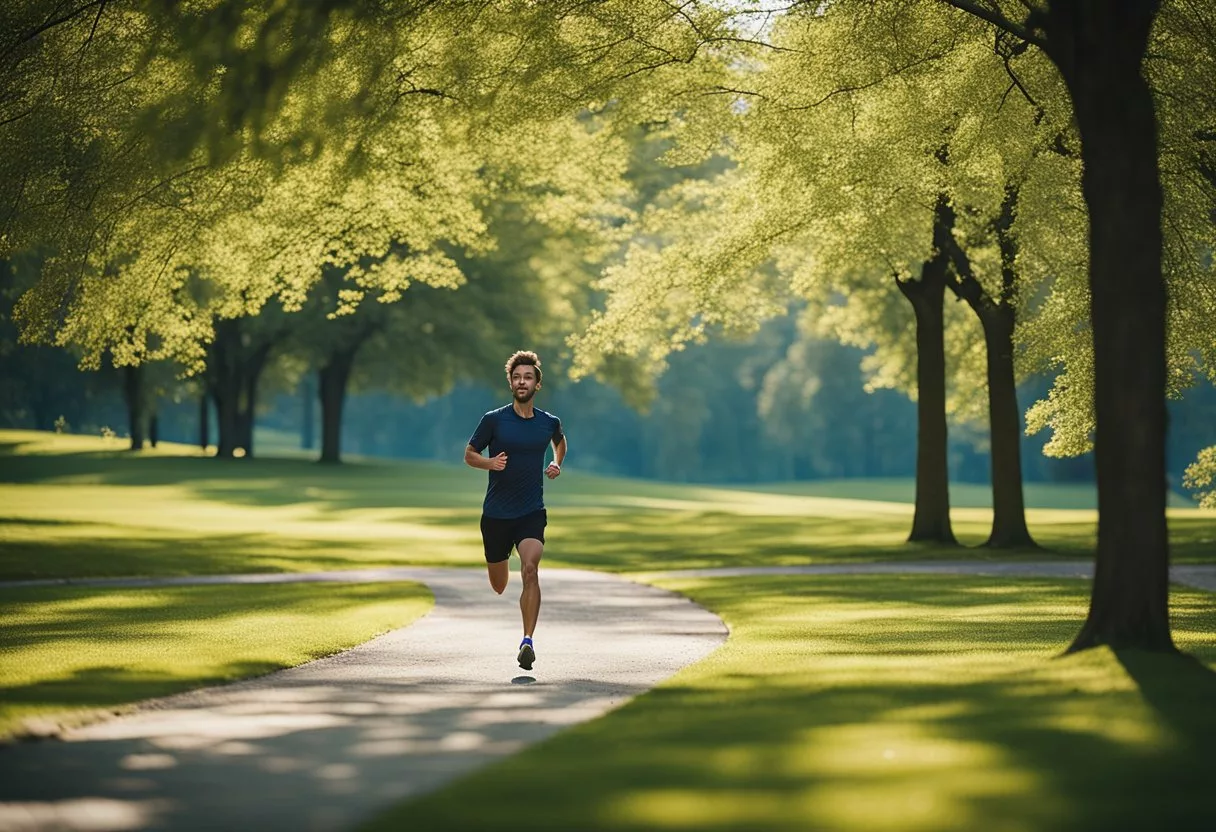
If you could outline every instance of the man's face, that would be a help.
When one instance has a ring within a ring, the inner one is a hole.
[[[540,385],[536,376],[536,368],[531,365],[519,365],[511,372],[510,384],[515,400],[520,403],[527,403],[532,399]]]

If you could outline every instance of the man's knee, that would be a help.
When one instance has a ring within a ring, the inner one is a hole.
[[[521,564],[521,576],[525,584],[532,584],[538,582],[538,563],[535,561],[526,561]]]

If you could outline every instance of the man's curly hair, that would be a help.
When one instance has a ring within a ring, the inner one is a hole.
[[[540,383],[542,378],[541,363],[540,359],[536,352],[520,350],[512,354],[505,365],[506,374],[509,381],[514,370],[517,366],[524,365],[532,365],[535,369],[537,382]]]

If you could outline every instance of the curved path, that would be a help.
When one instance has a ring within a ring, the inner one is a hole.
[[[29,742],[0,748],[0,830],[73,829],[85,830],[186,829],[343,830],[401,799],[426,790],[619,705],[708,654],[726,639],[726,628],[717,617],[676,594],[602,573],[549,569],[542,578],[546,597],[537,636],[538,661],[528,676],[513,662],[519,637],[518,575],[501,598],[490,590],[483,570],[406,568],[340,573],[169,579],[170,583],[384,580],[416,580],[426,583],[436,596],[433,611],[415,623],[335,656],[243,682],[150,701],[136,713],[66,733],[62,742]],[[115,580],[86,583],[127,586],[150,585],[166,581]]]
[[[134,714],[66,733],[62,742],[23,743],[0,748],[0,827],[6,830],[251,829],[327,830],[348,828],[398,800],[428,790],[574,724],[599,716],[703,657],[726,639],[726,628],[717,617],[677,595],[605,573],[551,569],[543,576],[546,594],[535,671],[525,676],[512,661],[518,634],[517,582],[502,598],[491,594],[481,570],[397,568],[324,573],[24,582],[20,585],[144,586],[182,584],[418,580],[435,592],[435,609],[416,623],[329,658],[233,685],[206,689],[146,703]],[[1090,562],[997,563],[966,561],[703,569],[656,573],[651,577],[722,577],[771,574],[885,574],[898,573],[1083,578],[1093,574]],[[1216,592],[1216,566],[1174,566],[1170,576],[1178,582]]]

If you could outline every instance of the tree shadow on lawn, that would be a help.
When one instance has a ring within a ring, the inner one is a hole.
[[[296,613],[304,607],[314,616],[340,615],[359,602],[391,600],[405,581],[389,582],[341,583],[342,592],[334,592],[334,584],[313,583],[101,588],[82,586],[59,586],[0,588],[0,604],[6,611],[6,626],[0,633],[0,647],[9,650],[67,642],[92,647],[129,644],[136,635],[172,640],[188,630],[203,630],[227,619],[256,615],[263,618]],[[46,616],[46,607],[54,609],[53,617]]]
[[[1216,732],[1216,673],[1196,657],[1185,653],[1180,655],[1154,653],[1138,650],[1115,650],[1117,660],[1135,682],[1147,703],[1154,709],[1160,719],[1171,727],[1181,742],[1208,756],[1210,761],[1205,768],[1195,772],[1196,776],[1205,778],[1209,793],[1216,784],[1216,772],[1211,767],[1210,758]],[[1216,806],[1212,814],[1216,821]]]
[[[62,726],[79,725],[107,712],[112,713],[124,710],[138,702],[217,684],[264,675],[287,666],[280,662],[231,662],[214,673],[187,680],[170,673],[138,672],[122,665],[90,667],[76,670],[66,677],[24,685],[0,687],[0,707],[17,719],[32,718]],[[19,739],[26,735],[19,731],[15,736]]]
[[[474,526],[465,540],[411,542],[408,538],[395,540],[361,539],[313,539],[273,534],[234,534],[186,535],[126,527],[63,522],[53,526],[69,533],[57,536],[53,533],[21,538],[11,532],[0,548],[0,581],[61,580],[77,578],[235,574],[338,570],[402,566],[448,566],[458,564],[476,564],[482,549]],[[0,519],[0,540],[5,536],[5,527],[52,525],[19,520]],[[79,533],[87,529],[103,532],[91,538]]]
[[[0,484],[85,484],[144,487],[189,485],[202,498],[250,506],[277,506],[310,503],[337,511],[353,508],[449,506],[459,500],[479,508],[485,482],[476,473],[433,463],[396,461],[347,463],[340,466],[321,465],[311,460],[278,458],[235,460],[202,457],[148,456],[118,452],[79,452],[58,454],[0,456]]]
[[[6,612],[6,624],[0,635],[0,724],[34,713],[47,714],[74,708],[106,708],[202,686],[262,674],[321,656],[347,645],[332,639],[325,624],[364,604],[396,605],[403,599],[416,600],[430,595],[413,582],[388,583],[197,586],[105,589],[65,586],[0,589],[0,605]],[[214,633],[237,633],[247,620],[274,630],[254,639],[228,638],[216,643]],[[320,629],[320,634],[295,644],[304,615]],[[247,659],[227,662],[235,649]],[[183,653],[183,646],[200,645],[196,651]]]
[[[912,512],[839,517],[800,513],[796,503],[781,503],[765,514],[763,508],[737,511],[705,503],[705,508],[645,508],[647,499],[663,500],[690,493],[686,487],[631,481],[625,494],[620,483],[590,478],[553,493],[551,503],[552,561],[621,571],[732,565],[790,565],[823,562],[922,559],[1032,560],[1093,557],[1096,527],[1094,521],[1035,523],[1032,512],[1031,529],[1045,549],[995,550],[978,547],[990,532],[987,516],[965,511],[953,524],[962,546],[906,545]],[[220,460],[198,457],[139,456],[116,451],[4,457],[0,463],[0,482],[52,484],[61,480],[123,486],[187,486],[200,500],[255,507],[306,506],[315,514],[341,521],[345,512],[361,509],[422,509],[403,520],[441,527],[457,525],[475,531],[485,478],[472,471],[430,462],[350,463],[335,467],[294,459]],[[1174,563],[1216,563],[1216,516],[1176,517],[1170,517],[1171,555]]]
[[[395,808],[366,829],[423,828],[514,829],[515,820],[503,811],[521,792],[547,784],[527,819],[531,830],[623,830],[984,829],[1087,830],[1212,827],[1210,748],[1216,743],[1216,712],[1211,707],[1214,674],[1196,660],[1094,651],[1055,659],[1078,628],[1085,604],[1076,588],[1021,580],[1001,615],[990,609],[971,622],[950,614],[978,600],[963,579],[920,578],[922,592],[870,578],[758,581],[713,591],[742,598],[753,610],[735,607],[731,644],[671,684],[646,695],[605,719],[578,727],[507,763],[488,768],[442,791]],[[810,604],[823,612],[797,626],[781,619]],[[1212,611],[1182,614],[1184,627],[1211,627]],[[1208,642],[1204,652],[1216,659],[1216,646]]]

